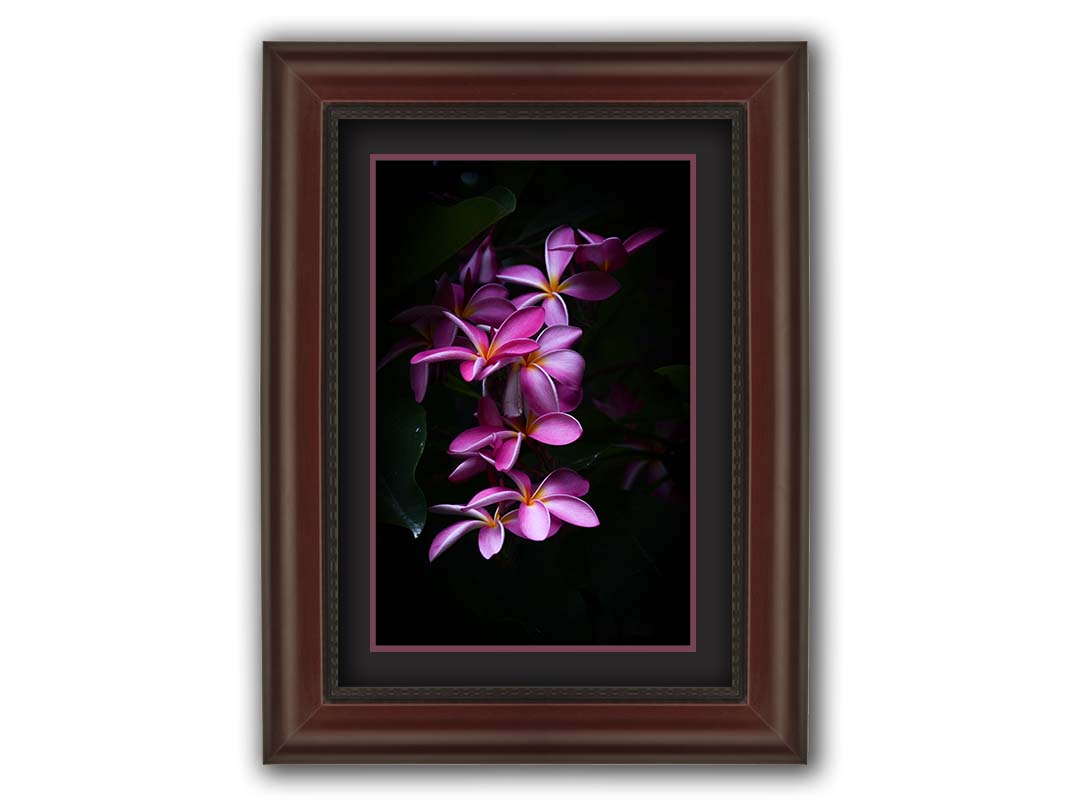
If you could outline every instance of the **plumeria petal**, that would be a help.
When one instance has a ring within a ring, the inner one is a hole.
[[[464,283],[477,282],[480,276],[480,265],[481,245],[479,244],[471,254],[466,263],[460,268],[459,275],[459,279]]]
[[[610,389],[607,395],[603,400],[594,398],[592,402],[596,407],[612,420],[619,421],[639,411],[643,403],[620,383],[614,383]]]
[[[562,412],[571,412],[578,408],[582,401],[583,393],[581,387],[573,387],[562,383],[557,385],[557,394],[559,398],[559,410]]]
[[[522,495],[514,490],[504,487],[490,487],[475,494],[463,509],[475,509],[484,507],[491,504],[512,501],[522,501]]]
[[[673,482],[667,478],[669,473],[665,464],[659,460],[653,460],[649,462],[647,479],[649,484],[652,488],[652,494],[661,499],[668,499],[673,491]]]
[[[511,314],[517,309],[509,300],[490,297],[469,306],[471,310],[469,318],[472,322],[494,326],[498,326]]]
[[[509,476],[519,489],[519,490],[527,496],[531,495],[533,490],[532,484],[528,476],[523,472],[519,470],[511,470],[506,473]]]
[[[493,426],[499,428],[503,428],[504,422],[494,401],[489,396],[484,396],[479,399],[477,411],[477,418],[480,425],[485,426]]]
[[[559,495],[563,494],[580,497],[588,493],[590,485],[586,479],[571,469],[563,468],[554,471],[545,478],[537,489],[536,494],[540,496]]]
[[[500,523],[508,530],[521,538],[527,538],[518,522],[518,509],[505,513],[500,519]],[[555,518],[551,518],[549,530],[547,538],[551,538],[559,531],[563,524],[561,520]]]
[[[468,532],[486,526],[483,520],[466,520],[450,526],[441,531],[432,541],[428,555],[431,562]]]
[[[583,230],[579,228],[578,233],[590,243],[595,244],[602,242],[605,237],[594,233]]]
[[[462,298],[462,287],[452,282],[447,274],[443,274],[438,280],[435,285],[435,290],[433,300],[434,304],[443,308],[449,308],[454,307],[458,288],[458,295]]]
[[[516,509],[503,514],[500,518],[500,523],[508,530],[524,539],[525,537],[518,524],[518,510]]]
[[[631,490],[640,474],[649,462],[644,459],[629,462],[624,471],[621,486],[624,490]]]
[[[545,260],[548,278],[553,285],[558,283],[561,276],[572,258],[572,253],[558,248],[563,246],[575,244],[574,230],[568,226],[564,225],[557,228],[550,232],[545,241]]]
[[[523,503],[518,508],[517,523],[526,538],[536,541],[541,541],[547,538],[550,530],[551,522],[549,510],[542,502],[536,500],[529,504]]]
[[[486,334],[476,326],[446,311],[444,314],[449,319],[464,333],[474,346],[479,353],[484,353],[488,346],[489,340]]]
[[[476,373],[475,378],[477,380],[483,381],[489,376],[495,372],[507,366],[520,356],[506,356],[499,359],[494,359],[493,363],[489,364]]]
[[[618,237],[607,237],[594,244],[579,245],[573,248],[576,260],[582,263],[592,263],[605,271],[613,271],[625,265],[629,255],[622,242]]]
[[[475,304],[489,298],[507,299],[508,291],[504,285],[497,283],[487,283],[474,291],[468,304]]]
[[[582,336],[582,329],[567,325],[553,325],[544,329],[537,337],[540,350],[547,353],[555,350],[569,348]]]
[[[415,401],[420,404],[424,399],[428,383],[429,375],[429,363],[420,363],[411,365],[410,370],[410,384],[413,391]]]
[[[520,382],[523,396],[529,409],[536,414],[545,414],[559,411],[559,400],[555,385],[545,370],[536,364],[521,369],[520,376]]]
[[[649,483],[654,483],[663,479],[668,475],[668,471],[664,463],[657,459],[649,461],[649,475],[648,477]]]
[[[588,271],[573,275],[559,285],[559,291],[569,296],[588,301],[600,301],[612,296],[619,290],[620,286],[617,280],[606,272],[594,271]]]
[[[546,354],[538,359],[538,365],[552,378],[562,384],[574,387],[580,385],[585,369],[585,360],[581,355],[572,350],[558,350]],[[585,273],[589,274],[603,274],[601,273]]]
[[[460,272],[461,281],[484,282],[495,280],[497,271],[499,267],[499,260],[492,246],[490,234],[478,245]]]
[[[450,454],[465,454],[489,445],[492,441],[494,436],[501,432],[502,428],[494,426],[477,426],[461,433],[453,439],[448,450]]]
[[[469,506],[450,504],[439,504],[428,507],[428,511],[441,514],[455,516],[462,516],[485,521],[487,517],[486,513],[477,509],[473,509]]]
[[[535,351],[539,348],[536,340],[528,338],[523,338],[519,339],[513,339],[497,346],[493,346],[492,351],[493,360],[510,356],[521,356]],[[529,310],[540,311],[540,309],[526,309]]]
[[[458,310],[464,305],[465,299],[465,290],[462,283],[451,283],[449,289],[449,295],[446,302],[439,304],[444,308],[452,308],[458,316]]]
[[[506,471],[512,469],[515,465],[519,455],[524,434],[516,432],[514,435],[500,434],[496,441],[496,445],[494,466],[499,471]]]
[[[479,531],[478,540],[479,549],[482,555],[485,559],[489,559],[500,551],[503,545],[504,539],[504,528],[501,524],[496,524],[491,527],[485,526]]]
[[[416,364],[427,362],[433,362],[453,360],[471,360],[475,357],[475,353],[468,348],[456,346],[450,346],[448,347],[436,348],[427,350],[417,354],[411,358],[411,363]]]
[[[486,363],[482,357],[478,356],[460,363],[460,373],[465,381],[470,382],[480,377],[480,374]]]
[[[460,483],[469,480],[474,477],[485,472],[487,464],[480,456],[476,455],[467,458],[460,462],[448,477],[449,482]]]
[[[539,291],[533,293],[523,294],[511,299],[517,309],[533,306],[538,304],[551,295],[543,291]]]
[[[551,326],[560,325],[567,325],[569,321],[569,317],[567,308],[561,296],[553,293],[547,297],[542,306],[545,312],[545,323]]]
[[[539,331],[544,323],[545,313],[541,308],[525,308],[516,311],[503,321],[493,338],[493,348],[498,349],[509,341],[531,337]]]
[[[599,525],[599,520],[594,510],[585,501],[570,495],[561,494],[544,497],[542,503],[552,515],[568,523],[581,527],[595,527]]]
[[[433,348],[440,348],[450,346],[454,343],[457,330],[454,324],[442,316],[443,317],[435,321],[432,327],[431,339]]]
[[[531,438],[543,443],[553,445],[565,445],[576,441],[582,435],[582,428],[577,419],[567,413],[549,413],[538,417],[528,431]]]
[[[548,287],[548,282],[544,274],[538,269],[531,265],[517,265],[500,270],[497,277],[502,280],[528,286],[546,291]]]
[[[426,343],[424,340],[410,337],[406,337],[393,344],[379,360],[376,366],[377,369],[381,369],[404,352],[421,347],[425,347]]]
[[[599,244],[600,252],[600,256],[597,262],[602,270],[610,272],[625,266],[628,260],[628,253],[618,237],[610,237],[605,239]]]
[[[623,247],[628,253],[632,253],[637,249],[646,245],[656,238],[665,231],[661,228],[646,228],[634,233],[623,242]]]

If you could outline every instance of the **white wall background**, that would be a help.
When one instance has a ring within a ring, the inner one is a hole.
[[[1063,20],[1053,3],[742,3],[698,4],[665,0],[631,11],[621,4],[540,0],[535,3],[180,3],[12,3],[0,15],[0,528],[0,792],[6,796],[335,797],[399,790],[442,798],[563,796],[607,789],[618,799],[656,794],[737,797],[1063,796],[1067,663],[1063,616],[1067,603],[1067,405],[1066,104]],[[299,37],[405,39],[660,39],[805,38],[811,42],[813,164],[814,438],[812,763],[806,768],[635,769],[266,769],[259,762],[257,468],[259,40]]]

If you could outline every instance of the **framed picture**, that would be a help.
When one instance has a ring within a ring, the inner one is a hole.
[[[807,187],[806,50],[804,44],[284,44],[264,48],[262,443],[263,489],[264,758],[266,762],[805,762],[807,722]]]

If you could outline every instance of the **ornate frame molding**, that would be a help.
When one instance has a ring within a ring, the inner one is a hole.
[[[807,744],[808,388],[807,75],[804,43],[728,44],[266,44],[264,48],[262,438],[264,759],[268,762],[804,762]],[[740,311],[748,350],[741,374],[748,386],[740,434],[746,442],[744,613],[745,692],[738,702],[513,701],[332,702],[326,698],[324,537],[327,522],[324,322],[326,318],[324,127],[330,105],[426,104],[506,104],[516,114],[545,105],[618,105],[655,107],[731,104],[744,108],[746,293]]]

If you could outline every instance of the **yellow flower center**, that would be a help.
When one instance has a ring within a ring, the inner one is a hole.
[[[542,355],[541,350],[536,350],[524,356],[522,364],[524,368],[535,366],[540,362]]]

